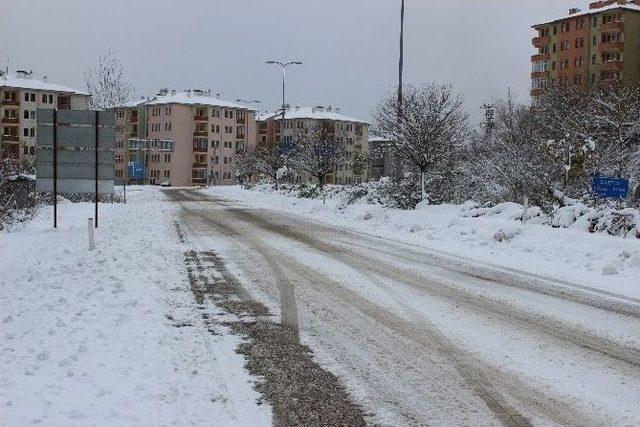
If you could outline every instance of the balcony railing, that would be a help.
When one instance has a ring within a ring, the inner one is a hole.
[[[601,67],[600,67],[602,71],[620,71],[624,69],[624,62],[622,61],[608,61],[603,63],[602,63]]]
[[[535,96],[539,96],[543,94],[544,90],[545,89],[539,88],[535,89],[531,89],[530,94],[535,97]]]
[[[192,178],[192,183],[195,184],[206,184],[206,178]]]
[[[3,99],[0,103],[4,106],[20,106],[20,101],[18,100],[11,100]]]
[[[531,62],[537,62],[541,61],[548,60],[550,59],[550,55],[548,54],[536,54],[531,56]]]
[[[548,36],[540,36],[532,39],[532,44],[537,47],[538,46],[543,46],[549,44],[550,40],[550,37]]]
[[[536,72],[532,72],[531,74],[531,78],[543,78],[548,77],[548,71],[538,71]]]
[[[192,164],[192,168],[195,169],[205,169],[207,168],[207,164],[205,163],[200,163],[196,162]]]
[[[610,32],[614,31],[619,32],[624,32],[624,22],[608,22],[610,23],[603,24],[601,27],[601,32]]]
[[[601,43],[599,46],[599,52],[609,52],[613,51],[618,52],[622,52],[624,49],[624,42],[610,42],[606,43]]]
[[[208,136],[208,132],[206,130],[204,131],[195,131],[193,132],[193,136],[198,137],[206,137]]]
[[[19,136],[15,135],[3,135],[2,138],[2,142],[14,142],[18,143],[19,141]]]
[[[195,115],[194,117],[194,121],[201,122],[206,122],[208,121],[208,117],[206,116],[201,116]]]
[[[193,152],[207,153],[205,152],[209,151],[207,149],[207,147],[201,146],[193,146]]]
[[[245,134],[238,133],[237,135],[236,133],[236,139],[243,139],[245,138]]]
[[[243,117],[236,117],[236,124],[245,124],[245,118]]]
[[[15,125],[19,124],[19,118],[10,118],[4,117],[6,118],[2,118],[2,124],[15,124]]]

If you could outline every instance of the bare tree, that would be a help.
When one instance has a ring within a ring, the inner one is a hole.
[[[123,67],[117,58],[114,52],[110,51],[105,55],[99,57],[98,62],[95,67],[88,68],[85,72],[85,79],[87,90],[91,96],[91,107],[99,110],[117,107],[122,105],[131,100],[134,96],[134,90],[125,75]]]
[[[323,123],[324,124],[300,130],[294,137],[294,146],[291,155],[291,161],[293,168],[299,171],[304,172],[316,178],[320,186],[323,187],[326,175],[335,174],[340,163],[344,162],[350,158],[350,154],[347,148],[346,137],[341,134],[337,134],[335,130],[335,124]]]
[[[393,152],[403,160],[405,165],[415,167],[420,173],[421,199],[426,200],[425,176],[430,169],[434,169],[439,163],[444,163],[451,154],[455,145],[463,141],[467,130],[467,115],[462,109],[462,96],[454,94],[450,86],[430,84],[423,86],[404,86],[403,91],[403,104],[401,109],[398,108],[398,98],[390,93],[379,105],[374,113],[377,133],[390,136]]]

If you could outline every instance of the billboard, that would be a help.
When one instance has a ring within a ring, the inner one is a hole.
[[[104,194],[112,194],[114,190],[114,150],[116,136],[114,126],[114,113],[105,111],[89,111],[37,109],[37,120],[36,189],[42,192],[53,192],[53,182],[56,175],[57,193],[95,193],[97,177],[98,192]],[[57,148],[54,154],[54,142]]]
[[[630,183],[628,179],[620,178],[616,178],[597,176],[592,177],[592,190],[593,194],[601,198],[624,199],[628,197],[630,189]]]

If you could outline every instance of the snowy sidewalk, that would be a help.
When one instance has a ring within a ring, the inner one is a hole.
[[[640,300],[640,239],[624,239],[603,234],[592,234],[578,230],[556,229],[542,225],[530,223],[523,226],[511,218],[512,212],[476,218],[465,218],[460,213],[460,206],[446,205],[421,207],[415,210],[392,209],[360,202],[344,207],[335,199],[327,199],[325,205],[321,199],[304,199],[285,196],[277,193],[246,190],[238,186],[228,187],[215,187],[203,190],[204,194],[210,194],[239,201],[250,206],[301,215],[314,220],[412,244],[443,253],[491,265],[537,274],[606,292]],[[496,241],[494,235],[501,230],[509,237],[507,241]]]
[[[253,389],[253,380],[243,368],[244,359],[234,352],[240,340],[233,335],[210,335],[202,322],[189,287],[184,261],[185,247],[180,243],[171,218],[174,208],[157,189],[131,187],[128,192],[128,204],[101,205],[100,227],[96,232],[96,251],[87,251],[87,218],[94,213],[90,203],[59,204],[59,230],[51,229],[51,208],[45,208],[25,227],[0,235],[2,286],[0,297],[2,316],[1,332],[0,425],[17,426],[36,424],[48,426],[221,425],[257,426],[271,424],[271,408],[256,404],[259,396]]]

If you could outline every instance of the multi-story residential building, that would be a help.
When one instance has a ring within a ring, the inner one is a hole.
[[[33,72],[17,71],[15,75],[0,72],[0,114],[2,125],[0,148],[1,157],[5,159],[12,159],[33,164],[35,159],[37,128],[37,108],[65,110],[63,109],[87,110],[90,96],[86,92],[47,82],[46,76],[42,79],[37,79],[32,76]]]
[[[365,121],[340,114],[340,110],[329,107],[319,106],[315,107],[297,107],[285,110],[284,126],[281,126],[282,119],[281,112],[259,116],[257,127],[257,137],[258,145],[267,145],[280,144],[286,146],[294,143],[296,133],[303,129],[321,128],[325,132],[333,135],[344,140],[349,152],[349,158],[339,165],[335,174],[328,175],[325,179],[326,183],[345,184],[355,184],[368,180],[368,168],[366,164],[356,165],[358,158],[364,159],[368,152],[369,124]],[[301,182],[313,179],[298,171],[296,181]]]
[[[175,186],[214,185],[231,185],[236,183],[235,169],[236,157],[243,153],[245,149],[254,147],[256,131],[255,110],[243,105],[218,99],[209,92],[194,90],[179,92],[162,89],[154,98],[119,107],[116,113],[116,177],[129,182],[136,182],[128,176],[127,164],[131,161],[144,159],[145,169],[145,182]]]
[[[611,83],[623,80],[629,84],[640,84],[640,0],[604,0],[591,3],[588,11],[582,12],[578,9],[570,9],[568,17],[533,26],[538,35],[531,41],[538,51],[532,58],[532,85],[531,94],[537,97],[551,81],[584,86]]]

